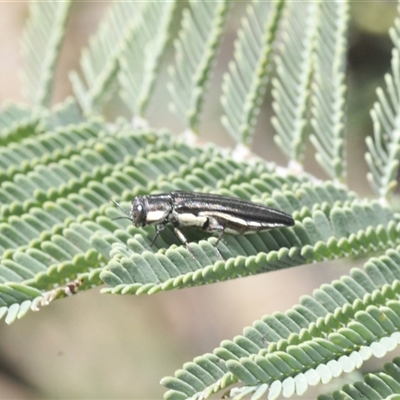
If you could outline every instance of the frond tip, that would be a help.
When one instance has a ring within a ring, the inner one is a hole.
[[[149,100],[160,65],[161,58],[168,42],[170,25],[175,7],[175,1],[161,2],[154,1],[144,2],[141,12],[141,15],[136,24],[132,24],[127,34],[127,38],[122,47],[119,60],[120,64],[119,79],[123,99],[133,115],[137,117],[143,117],[148,104]]]
[[[345,137],[345,95],[346,91],[345,78],[345,59],[348,12],[348,5],[346,1],[337,0],[320,2],[320,18],[316,46],[314,68],[314,75],[312,85],[312,123],[313,133],[309,138],[316,149],[316,159],[330,178],[343,182],[346,176]]]
[[[275,2],[268,2],[255,0],[247,7],[247,18],[243,20],[242,26],[235,44],[235,60],[229,66],[229,73],[225,74],[221,101],[225,114],[222,118],[222,123],[233,138],[239,143],[249,146],[251,142],[255,126],[268,80],[268,74],[271,61],[272,46],[275,39],[284,2],[280,0]]]
[[[178,38],[175,42],[176,62],[174,66],[169,69],[171,80],[168,86],[172,99],[171,108],[192,132],[197,133],[199,122],[208,81],[212,70],[213,63],[219,47],[230,1],[225,0],[203,1],[189,0],[190,8],[186,8],[183,13],[182,26]]]
[[[392,57],[391,64],[393,73],[385,75],[386,91],[380,88],[377,89],[377,94],[378,100],[371,111],[374,133],[373,138],[367,136],[366,141],[368,152],[365,157],[370,170],[368,174],[368,179],[372,187],[379,196],[387,199],[394,190],[397,185],[396,175],[398,171],[400,155],[400,36],[400,19],[396,19],[395,25],[389,32],[395,47],[392,51]]]
[[[290,160],[301,162],[304,156],[304,144],[306,137],[306,125],[307,119],[306,112],[310,95],[310,85],[314,47],[318,25],[318,13],[319,9],[318,2],[310,2],[305,4],[301,2],[288,2],[283,17],[283,30],[286,34],[280,47],[280,54],[276,61],[277,67],[277,78],[272,80],[273,87],[272,94],[274,98],[273,106],[276,116],[270,119],[277,133],[274,137],[275,142]]]
[[[119,62],[119,58],[122,49],[126,41],[129,37],[129,33],[132,26],[137,23],[137,19],[140,14],[141,7],[145,6],[140,2],[115,2],[110,8],[106,17],[101,24],[96,34],[90,39],[88,48],[84,49],[81,55],[80,64],[84,80],[81,78],[76,71],[70,71],[70,78],[75,96],[81,107],[87,113],[94,112],[98,112],[103,104],[115,90],[117,83],[118,72],[120,67]]]
[[[54,80],[55,68],[64,34],[67,20],[72,2],[68,1],[52,2],[46,2],[34,1],[30,6],[30,18],[23,38],[22,49],[25,65],[22,71],[22,77],[26,96],[32,104],[42,106],[50,106],[52,86]]]

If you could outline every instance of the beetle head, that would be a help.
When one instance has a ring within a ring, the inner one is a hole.
[[[146,225],[146,204],[145,197],[143,196],[139,196],[135,197],[131,204],[130,214],[130,218],[133,224],[137,227],[141,227]]]

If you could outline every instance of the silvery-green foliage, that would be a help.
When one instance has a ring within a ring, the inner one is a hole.
[[[385,74],[386,91],[378,87],[377,92],[378,100],[371,111],[371,116],[373,121],[374,137],[367,137],[366,141],[369,152],[366,155],[366,161],[371,171],[368,175],[368,178],[374,191],[382,198],[388,198],[398,184],[396,178],[398,171],[400,152],[400,61],[400,19],[397,18],[389,33],[394,45],[392,52],[392,69],[391,74]]]
[[[71,0],[59,2],[33,2],[30,9],[30,18],[25,29],[22,50],[25,64],[22,73],[25,95],[32,105],[49,107],[51,96],[51,90],[54,78],[56,64],[65,32],[65,28],[71,5]]]
[[[222,37],[222,33],[228,10],[229,1],[225,0],[206,1],[202,2],[189,0],[189,7],[183,10],[181,29],[177,38],[174,43],[175,51],[175,63],[169,70],[171,80],[168,86],[173,101],[170,107],[192,132],[198,132],[199,120],[203,105],[205,93],[216,54]]]
[[[310,88],[313,66],[313,56],[315,52],[315,44],[317,35],[320,6],[319,2],[291,2],[286,5],[282,38],[282,42],[279,47],[279,56],[276,60],[278,77],[272,80],[273,87],[272,94],[274,98],[273,107],[276,115],[272,119],[272,123],[277,133],[274,138],[280,149],[290,158],[299,162],[303,161],[304,155],[308,102],[310,98]]]
[[[344,159],[345,108],[344,57],[348,16],[348,2],[265,2],[253,0],[246,6],[222,86],[223,123],[238,145],[250,146],[270,75],[277,68],[272,84],[275,140],[291,164],[301,165],[309,129],[317,158],[330,179],[323,182],[297,169],[283,168],[251,155],[251,160],[238,159],[236,153],[212,144],[194,145],[164,129],[140,128],[121,117],[109,122],[101,114],[111,94],[122,96],[132,117],[144,117],[173,29],[175,17],[180,24],[174,43],[169,85],[172,105],[187,129],[201,134],[200,118],[207,86],[228,20],[230,1],[190,2],[180,9],[172,2],[114,2],[80,59],[82,77],[71,73],[74,97],[49,108],[54,71],[70,7],[57,4],[45,11],[39,3],[33,2],[24,40],[24,83],[32,106],[12,103],[4,104],[0,111],[0,314],[8,324],[66,295],[106,283],[102,291],[111,295],[150,294],[208,284],[307,264],[357,256],[370,257],[362,268],[354,268],[349,275],[325,284],[285,312],[261,317],[232,340],[224,340],[218,348],[185,364],[174,376],[161,380],[167,389],[165,399],[204,399],[216,393],[236,398],[269,399],[305,394],[310,386],[327,383],[337,376],[359,369],[369,357],[381,358],[400,344],[400,219],[388,202],[362,198],[343,184],[347,166]],[[152,248],[153,230],[131,226],[110,202],[110,197],[127,209],[134,195],[179,190],[211,192],[244,198],[292,213],[296,226],[249,235],[225,236],[219,247],[223,260],[214,249],[216,238],[192,230],[187,233],[194,258],[167,227]],[[399,25],[398,20],[391,32],[394,45],[391,75],[386,75],[386,92],[378,89],[378,101],[373,110],[374,137],[367,139],[370,179],[380,197],[387,197],[394,187],[398,165]],[[321,398],[357,398],[356,389],[388,398],[400,393],[397,358],[381,372],[366,377],[363,381]]]

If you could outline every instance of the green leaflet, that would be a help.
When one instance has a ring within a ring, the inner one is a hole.
[[[22,75],[26,96],[30,103],[36,106],[49,106],[51,98],[53,82],[55,74],[56,63],[59,55],[72,2],[68,1],[49,3],[45,3],[36,1],[31,4],[30,11],[30,17],[25,30],[22,48],[25,63]]]
[[[365,374],[363,381],[359,381],[349,385],[344,386],[341,390],[336,391],[330,395],[326,394],[318,397],[319,400],[340,399],[356,399],[360,398],[360,394],[364,397],[369,396],[390,399],[394,399],[398,398],[400,390],[399,377],[400,379],[400,360],[398,357],[393,359],[393,361],[384,365],[384,372],[371,373]]]
[[[165,50],[169,37],[172,19],[175,7],[175,1],[169,1],[167,2],[144,2],[141,8],[140,16],[136,22],[130,25],[125,39],[122,45],[120,58],[120,70],[118,76],[122,90],[122,97],[133,116],[143,117],[148,104],[153,87],[159,70],[161,65],[160,60]],[[147,49],[144,54],[143,49]],[[136,68],[131,68],[133,64]]]
[[[271,120],[276,132],[274,139],[279,147],[290,159],[301,162],[304,156],[308,102],[310,97],[310,84],[313,66],[316,36],[318,27],[319,7],[319,2],[302,3],[289,1],[283,14],[282,28],[287,34],[279,49],[279,55],[276,60],[278,77],[272,80],[273,87],[272,94],[274,98],[273,107],[276,115]]]
[[[215,58],[221,41],[224,24],[226,20],[229,4],[228,0],[218,0],[211,2],[205,2],[189,1],[190,7],[184,9],[181,28],[178,38],[174,41],[176,55],[174,64],[169,70],[171,81],[168,87],[173,101],[171,108],[185,124],[188,128],[197,133],[199,125],[200,116],[203,106],[205,92],[212,70],[213,62]]]
[[[346,97],[345,74],[345,51],[347,44],[346,32],[349,11],[347,2],[326,2],[320,1],[317,21],[318,27],[318,33],[315,38],[314,63],[313,79],[311,85],[312,118],[311,123],[313,130],[310,138],[317,151],[315,158],[331,179],[344,182],[346,175],[346,163],[344,139],[345,133],[345,101]]]
[[[1,144],[5,145],[9,143],[14,144],[24,138],[31,136],[35,130],[38,123],[39,116],[37,112],[25,106],[9,102],[8,104],[4,105],[0,111],[0,134]],[[8,167],[7,160],[2,157],[1,156],[0,161],[2,169]],[[2,174],[1,170],[0,174]]]
[[[389,198],[397,185],[396,177],[399,164],[400,146],[398,131],[398,95],[400,91],[399,73],[400,65],[400,59],[399,55],[400,47],[399,35],[400,29],[400,20],[396,19],[394,25],[389,32],[394,46],[391,63],[392,69],[392,73],[385,76],[386,88],[385,92],[381,87],[376,90],[378,99],[371,111],[371,115],[373,123],[374,133],[373,137],[366,137],[366,143],[368,148],[368,152],[365,157],[370,170],[368,175],[368,179],[374,191],[382,198]]]
[[[245,386],[231,390],[231,395],[243,395],[247,393],[264,393],[268,390],[268,396],[305,391],[309,385],[313,385],[319,382],[328,383],[333,377],[358,368],[371,356],[381,357],[396,347],[400,339],[398,332],[400,324],[398,295],[400,291],[399,279],[400,275],[400,246],[394,250],[388,250],[384,256],[371,259],[364,271],[353,269],[352,274],[330,284],[325,284],[315,291],[313,297],[308,296],[303,298],[300,304],[285,313],[276,313],[272,316],[265,316],[250,327],[245,328],[243,336],[237,336],[231,341],[226,340],[211,354],[206,354],[185,365],[175,377],[163,378],[162,383],[169,389],[164,396],[168,399],[173,399],[188,395],[195,399],[207,397],[215,391],[224,389],[236,382],[241,381]],[[398,390],[390,376],[397,377],[400,370],[396,358],[393,363],[385,366],[389,376],[380,373],[379,379],[367,378],[365,384],[381,393],[383,378],[392,385],[392,390]],[[381,264],[387,272],[378,283],[373,283],[376,272],[374,268]],[[349,396],[355,388],[345,387],[345,391]],[[333,398],[321,395],[321,399]],[[335,392],[335,397],[340,396],[340,392]]]
[[[88,114],[99,111],[104,103],[116,89],[119,69],[120,68],[119,57],[129,37],[129,33],[133,25],[139,23],[142,8],[147,6],[143,3],[133,2],[115,2],[109,9],[106,16],[100,25],[98,31],[94,37],[90,40],[89,47],[82,52],[80,63],[81,69],[84,79],[80,78],[76,71],[70,72],[70,78],[73,88],[75,96],[81,107]]]
[[[251,142],[260,107],[266,88],[269,76],[272,49],[272,44],[275,40],[284,2],[280,1],[271,3],[255,0],[247,6],[247,15],[243,22],[235,44],[234,61],[229,64],[229,72],[224,75],[223,94],[221,101],[225,114],[222,118],[222,122],[229,133],[237,142],[248,146]]]

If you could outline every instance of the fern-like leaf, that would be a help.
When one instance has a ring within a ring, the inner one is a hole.
[[[280,47],[280,56],[276,60],[278,77],[272,80],[273,87],[272,94],[274,98],[273,107],[276,114],[271,121],[277,133],[274,138],[281,150],[292,160],[301,162],[304,156],[304,144],[306,137],[307,107],[310,94],[310,83],[312,68],[312,62],[318,23],[318,16],[319,7],[318,2],[301,3],[297,2],[289,2],[286,7],[284,15],[282,29],[284,33],[284,40]]]
[[[316,156],[317,161],[331,178],[341,181],[345,180],[346,166],[344,137],[345,131],[345,96],[346,90],[344,82],[346,77],[344,73],[345,67],[346,35],[348,15],[348,3],[341,1],[330,1],[320,3],[318,39],[316,45],[316,53],[314,69],[314,78],[312,86],[312,121],[313,133],[310,138],[317,151]]]
[[[72,84],[74,93],[82,109],[87,113],[92,111],[98,112],[103,104],[109,97],[117,86],[117,80],[119,68],[119,56],[132,28],[140,17],[141,7],[146,7],[146,3],[136,2],[115,2],[109,10],[106,17],[101,24],[95,36],[90,39],[88,48],[83,50],[81,57],[80,64],[84,80],[83,82],[75,71],[70,72],[70,77]]]
[[[375,202],[361,202],[351,193],[338,186],[322,183],[312,183],[309,179],[288,175],[283,178],[272,165],[256,162],[251,165],[236,161],[211,146],[205,151],[200,148],[191,147],[167,134],[134,131],[123,125],[116,126],[114,134],[106,124],[94,120],[58,128],[53,132],[46,132],[0,149],[9,168],[4,171],[0,188],[0,214],[3,221],[0,225],[1,281],[22,283],[45,291],[79,278],[90,284],[99,283],[99,276],[112,287],[107,292],[127,294],[151,293],[209,283],[293,266],[314,261],[363,254],[372,250],[385,249],[398,243],[399,226],[388,208]],[[213,245],[215,238],[207,238],[191,231],[187,235],[196,260],[180,244],[169,229],[165,230],[150,253],[150,230],[128,227],[126,221],[111,221],[120,214],[109,202],[110,198],[129,201],[138,193],[165,192],[178,189],[204,191],[213,188],[218,193],[243,197],[294,213],[297,222],[295,227],[239,237],[227,235],[218,247],[225,260],[221,262]]]
[[[359,381],[354,383],[345,385],[341,390],[337,390],[330,395],[322,395],[318,397],[318,400],[354,400],[362,398],[374,398],[395,400],[399,398],[400,394],[400,358],[396,357],[392,362],[385,364],[384,368],[384,372],[369,373],[364,377],[363,381]]]
[[[37,131],[42,133],[50,131],[66,126],[70,124],[78,124],[83,121],[83,116],[79,107],[75,99],[71,97],[69,97],[61,103],[57,104],[52,108],[47,110],[40,119],[40,123],[38,127],[37,126]]]
[[[168,134],[135,131],[124,124],[110,127],[96,119],[58,128],[52,132],[45,132],[1,149],[0,160],[6,159],[8,167],[3,173],[0,188],[0,252],[1,283],[16,282],[47,291],[79,278],[87,285],[99,283],[99,276],[111,286],[107,292],[129,294],[152,293],[229,279],[293,266],[314,261],[360,254],[373,250],[384,249],[397,243],[399,227],[389,209],[374,202],[360,202],[354,194],[332,184],[318,183],[292,175],[283,176],[275,171],[275,166],[258,161],[251,164],[235,161],[211,145],[205,150],[190,146]],[[177,189],[216,192],[250,199],[294,213],[297,223],[295,227],[239,237],[227,235],[218,247],[226,261],[220,261],[213,244],[217,239],[187,232],[196,260],[180,244],[169,228],[165,230],[150,253],[150,230],[135,228],[122,220],[112,221],[120,212],[110,204],[110,198],[129,202],[138,193],[165,192]],[[60,113],[70,109],[60,107]]]
[[[9,143],[17,142],[35,133],[39,121],[40,113],[34,111],[24,105],[16,104],[10,102],[10,103],[4,105],[0,110],[0,139],[2,146],[6,146]],[[2,160],[0,158],[0,163],[3,161],[2,165],[7,169],[7,164]]]
[[[121,67],[119,75],[120,85],[122,89],[122,96],[127,106],[135,116],[143,117],[155,80],[155,78],[160,66],[160,61],[166,46],[169,34],[170,25],[175,7],[175,1],[170,2],[146,2],[141,11],[140,18],[136,24],[132,25],[126,41],[122,46],[120,60]]]
[[[223,93],[221,101],[225,114],[222,118],[222,123],[235,140],[248,146],[251,141],[262,100],[265,93],[271,59],[272,45],[275,39],[279,21],[284,1],[268,2],[255,0],[247,7],[247,18],[243,20],[242,26],[235,44],[235,61],[230,63],[229,72],[224,76]]]
[[[82,59],[83,81],[73,75],[74,89],[84,113],[71,98],[52,109],[8,104],[0,112],[0,315],[8,324],[60,297],[103,284],[109,285],[102,292],[114,294],[148,294],[223,281],[319,261],[378,253],[361,268],[353,269],[349,275],[322,286],[287,312],[263,317],[234,339],[224,341],[216,350],[184,365],[173,377],[163,379],[167,399],[205,398],[224,389],[226,396],[276,399],[281,394],[286,398],[305,393],[310,386],[331,381],[334,377],[361,367],[369,357],[382,357],[400,344],[400,217],[382,200],[362,200],[338,182],[344,178],[343,121],[343,52],[347,2],[309,2],[305,12],[312,21],[304,23],[293,14],[288,20],[289,37],[284,39],[286,52],[278,63],[278,79],[274,84],[278,144],[291,156],[301,160],[311,61],[314,68],[312,90],[313,142],[318,150],[317,158],[334,181],[321,182],[305,174],[296,174],[254,157],[246,163],[218,146],[192,146],[168,132],[135,128],[123,118],[112,124],[90,114],[99,110],[115,86],[121,83],[132,113],[143,116],[166,40],[174,4],[143,2],[115,3]],[[216,193],[243,198],[291,213],[296,225],[248,235],[225,235],[215,249],[217,238],[192,228],[185,231],[191,251],[181,244],[168,225],[153,244],[153,227],[136,227],[125,219],[109,199],[114,199],[127,209],[134,196],[179,190]],[[283,8],[284,1],[273,2],[254,1],[250,5],[236,45],[235,60],[224,82],[225,123],[238,142],[249,145],[267,80],[272,48]],[[190,1],[176,45],[178,60],[172,74],[172,92],[177,109],[189,129],[197,131],[206,86],[221,37],[229,0],[210,2]],[[375,110],[377,123],[388,129],[396,149],[388,155],[390,165],[372,177],[387,176],[378,185],[384,196],[392,189],[398,143],[391,124],[398,95],[392,82],[387,97],[380,95],[382,113]],[[367,378],[362,391],[389,397],[397,390],[388,374]],[[50,31],[57,44],[43,41],[47,58],[56,57],[62,24]],[[392,80],[397,83],[399,21],[393,35],[396,46]],[[385,155],[386,143],[378,141],[375,149],[370,141],[370,158]],[[129,72],[141,46],[147,53],[135,73]],[[39,65],[38,76],[53,76],[47,61]],[[299,59],[297,73],[291,67],[290,55]],[[304,30],[304,42],[295,42]],[[290,2],[288,14],[298,6]],[[283,111],[294,108],[294,117]],[[294,52],[299,45],[306,54]]]
[[[374,138],[368,137],[366,139],[367,146],[369,151],[366,155],[366,160],[371,172],[368,175],[368,179],[372,187],[381,198],[387,198],[393,191],[397,185],[396,177],[398,172],[400,153],[400,21],[397,17],[395,21],[394,27],[390,29],[390,35],[395,47],[392,51],[392,74],[385,74],[386,88],[386,92],[380,88],[377,89],[377,94],[379,101],[375,103],[371,113],[374,131]]]
[[[168,86],[173,101],[171,105],[172,109],[191,131],[197,132],[205,94],[213,63],[218,50],[228,9],[229,1],[225,0],[217,0],[209,2],[202,2],[189,0],[190,7],[183,10],[182,26],[179,37],[175,42],[176,62],[174,66],[169,69],[171,80]]]
[[[51,95],[54,78],[56,64],[60,51],[61,44],[65,33],[66,24],[72,2],[70,0],[59,2],[45,2],[35,1],[30,4],[30,17],[23,38],[22,48],[25,64],[22,71],[22,75],[26,96],[33,105],[44,106],[50,106]]]
[[[226,340],[211,354],[206,354],[187,364],[172,377],[164,378],[161,382],[169,389],[165,395],[166,399],[184,398],[203,399],[232,385],[239,383],[243,385],[226,393],[227,397],[241,398],[251,393],[255,399],[268,391],[268,399],[274,399],[283,393],[285,398],[304,394],[308,388],[321,382],[326,384],[336,377],[360,367],[370,357],[382,357],[400,344],[400,326],[398,293],[400,293],[400,246],[395,250],[388,250],[385,255],[367,262],[364,269],[353,269],[350,276],[345,276],[314,291],[313,296],[303,296],[301,303],[284,313],[276,313],[271,316],[265,316],[250,327],[245,328],[243,335],[237,336],[231,341]]]

